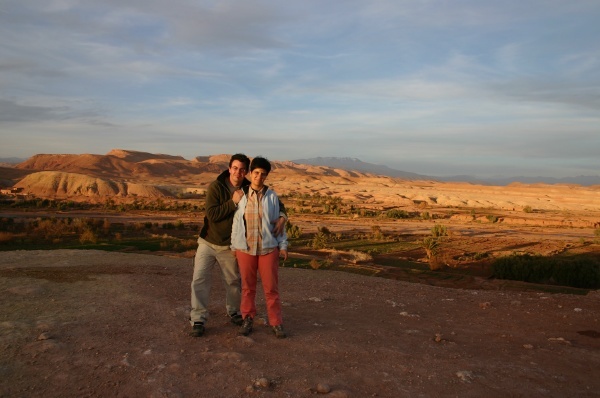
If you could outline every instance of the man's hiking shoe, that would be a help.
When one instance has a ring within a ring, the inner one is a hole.
[[[231,323],[232,323],[237,326],[242,326],[243,322],[243,317],[239,314],[234,314],[229,316],[230,318]]]
[[[239,331],[239,334],[246,336],[247,336],[252,332],[253,328],[253,320],[254,319],[249,316],[247,316],[243,321],[243,322]]]
[[[273,326],[272,330],[276,337],[279,338],[286,338],[287,336],[284,330],[283,329],[282,325],[276,325],[278,326]]]
[[[190,334],[191,336],[196,337],[200,337],[204,335],[205,329],[203,322],[194,322],[193,326],[192,327],[192,331]]]

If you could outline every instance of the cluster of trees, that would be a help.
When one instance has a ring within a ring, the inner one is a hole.
[[[49,199],[33,198],[35,199],[6,201],[1,204],[8,207],[25,209],[29,208],[42,209],[49,209],[61,211],[76,210],[91,210],[98,209],[121,212],[141,210],[152,211],[204,211],[204,204],[178,200],[172,200],[166,201],[162,199],[158,198],[154,200],[137,199],[127,202],[117,201],[111,198],[107,198],[103,203],[94,203],[60,199]]]
[[[596,289],[600,288],[600,263],[597,259],[586,256],[564,257],[549,257],[527,255],[514,255],[500,258],[496,260],[493,266],[493,276],[500,279],[516,280],[533,283],[552,284],[589,289]]]
[[[353,204],[348,204],[343,202],[342,198],[335,196],[326,196],[317,192],[313,194],[303,193],[294,193],[280,196],[285,200],[286,206],[291,214],[295,213],[306,214],[332,214],[337,216],[348,215],[356,215],[361,217],[376,218],[403,219],[417,219],[428,220],[440,217],[427,211],[415,211],[411,212],[401,209],[379,210],[381,209],[370,209],[366,207],[358,207]]]
[[[99,218],[85,217],[81,218],[61,217],[20,217],[16,219],[11,217],[5,217],[0,220],[0,244],[18,246],[32,244],[41,245],[48,244],[55,245],[92,244],[116,242],[120,242],[125,239],[136,240],[151,240],[161,239],[170,243],[166,247],[178,247],[182,241],[186,242],[184,246],[195,246],[199,225],[190,223],[187,224],[180,220],[162,223],[154,222],[113,223],[106,218]]]

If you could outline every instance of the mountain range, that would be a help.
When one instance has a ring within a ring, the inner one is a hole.
[[[470,175],[459,175],[440,177],[398,170],[382,165],[364,162],[357,158],[345,157],[313,157],[315,158],[296,159],[288,161],[300,165],[309,165],[353,172],[367,173],[376,175],[409,180],[431,180],[443,182],[463,182],[482,185],[494,185],[503,186],[518,182],[526,184],[544,183],[549,184],[575,184],[583,186],[600,185],[600,176],[576,176],[559,178],[539,176],[535,177],[518,176],[508,177],[503,176],[486,178]],[[89,162],[91,169],[95,169],[99,166],[93,163],[111,163],[110,169],[126,172],[128,167],[117,162],[105,155],[36,155],[28,159],[12,157],[6,158],[0,158],[0,167],[24,169],[55,170],[72,171],[73,161],[80,163],[83,157],[93,161]],[[121,160],[134,161],[138,163],[132,172],[139,172],[141,167],[144,171],[149,172],[148,168],[152,168],[152,163],[156,162],[157,157],[172,164],[172,172],[176,174],[200,171],[196,168],[201,163],[213,163],[210,171],[218,171],[222,165],[215,164],[215,156],[198,156],[192,160],[193,168],[182,156],[162,155],[150,154],[145,152],[113,150],[106,155],[117,155]],[[53,168],[46,164],[41,166],[38,162],[43,159],[44,164],[50,157],[56,160]],[[112,173],[102,170],[103,177]],[[228,159],[219,159],[219,163],[226,163]],[[90,172],[90,168],[84,167],[85,171]],[[41,167],[36,167],[36,163]]]
[[[551,184],[575,184],[585,186],[600,185],[600,176],[579,176],[559,178],[538,176],[536,177],[516,176],[510,177],[491,177],[485,178],[469,175],[459,175],[442,177],[425,175],[397,170],[384,165],[380,165],[363,162],[357,158],[343,157],[314,157],[316,158],[298,159],[292,160],[294,163],[329,167],[364,172],[379,175],[412,180],[434,180],[444,182],[464,182],[487,185],[498,185],[502,186],[517,182],[528,184],[540,183]]]
[[[269,176],[269,186],[282,195],[318,195],[338,198],[345,203],[380,210],[399,207],[412,211],[439,208],[474,208],[516,210],[527,208],[539,210],[583,210],[596,211],[600,208],[599,185],[587,187],[572,184],[550,185],[542,183],[528,184],[514,182],[505,186],[487,185],[465,182],[449,182],[414,173],[408,173],[362,162],[357,159],[321,158],[318,162],[332,166],[310,165],[311,159],[292,161],[272,161],[273,171]],[[39,154],[11,167],[0,167],[0,187],[21,189],[22,194],[40,198],[58,198],[102,202],[106,199],[129,201],[139,198],[200,198],[218,174],[227,169],[230,154],[198,156],[191,160],[178,156],[114,149],[105,154]]]

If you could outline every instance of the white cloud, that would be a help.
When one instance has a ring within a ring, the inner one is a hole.
[[[278,159],[318,156],[350,156],[377,163],[400,164],[411,172],[458,172],[506,170],[510,167],[561,174],[593,170],[598,164],[592,154],[597,151],[600,101],[600,27],[600,5],[595,1],[522,0],[499,3],[470,0],[447,2],[380,0],[346,0],[287,2],[271,0],[226,1],[154,0],[10,0],[0,5],[0,156],[44,152],[58,140],[69,144],[62,152],[95,152],[97,148],[120,147],[194,156],[196,148],[229,153],[232,146]]]

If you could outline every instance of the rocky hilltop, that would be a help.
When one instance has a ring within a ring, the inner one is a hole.
[[[231,155],[223,154],[208,156],[199,156],[191,160],[187,160],[180,156],[175,156],[118,149],[113,149],[105,155],[85,154],[38,154],[15,166],[17,169],[35,171],[61,171],[71,173],[83,174],[96,177],[106,177],[129,181],[142,180],[148,178],[168,179],[174,177],[192,177],[199,174],[206,173],[217,174],[226,169]],[[272,161],[274,170],[285,171],[285,174],[295,174],[323,176],[356,177],[367,176],[367,173],[354,172],[323,166],[302,165],[287,161]]]
[[[85,154],[76,155],[72,154],[39,154],[16,166],[17,169],[36,171],[60,171],[121,180],[140,180],[149,177],[163,178],[177,176],[183,176],[196,173],[211,172],[217,172],[220,168],[211,163],[191,162],[179,156],[173,156],[115,149],[105,155]]]
[[[14,186],[38,197],[80,197],[84,198],[110,196],[120,196],[165,197],[174,196],[181,192],[200,191],[221,172],[226,169],[231,155],[223,154],[208,156],[199,156],[189,161],[180,156],[174,156],[119,149],[113,149],[105,155],[89,154],[38,154],[12,168],[6,168],[4,174],[14,181]],[[273,165],[279,177],[302,176],[306,181],[317,180],[322,177],[365,177],[367,174],[321,166],[299,165],[288,161],[280,162],[274,161]]]
[[[81,174],[52,171],[43,171],[30,174],[16,184],[16,188],[23,188],[24,192],[33,193],[39,197],[71,196],[94,197],[92,198],[121,196],[122,197],[129,196],[152,197],[156,198],[173,196],[170,192],[157,186],[150,185],[109,180]]]

